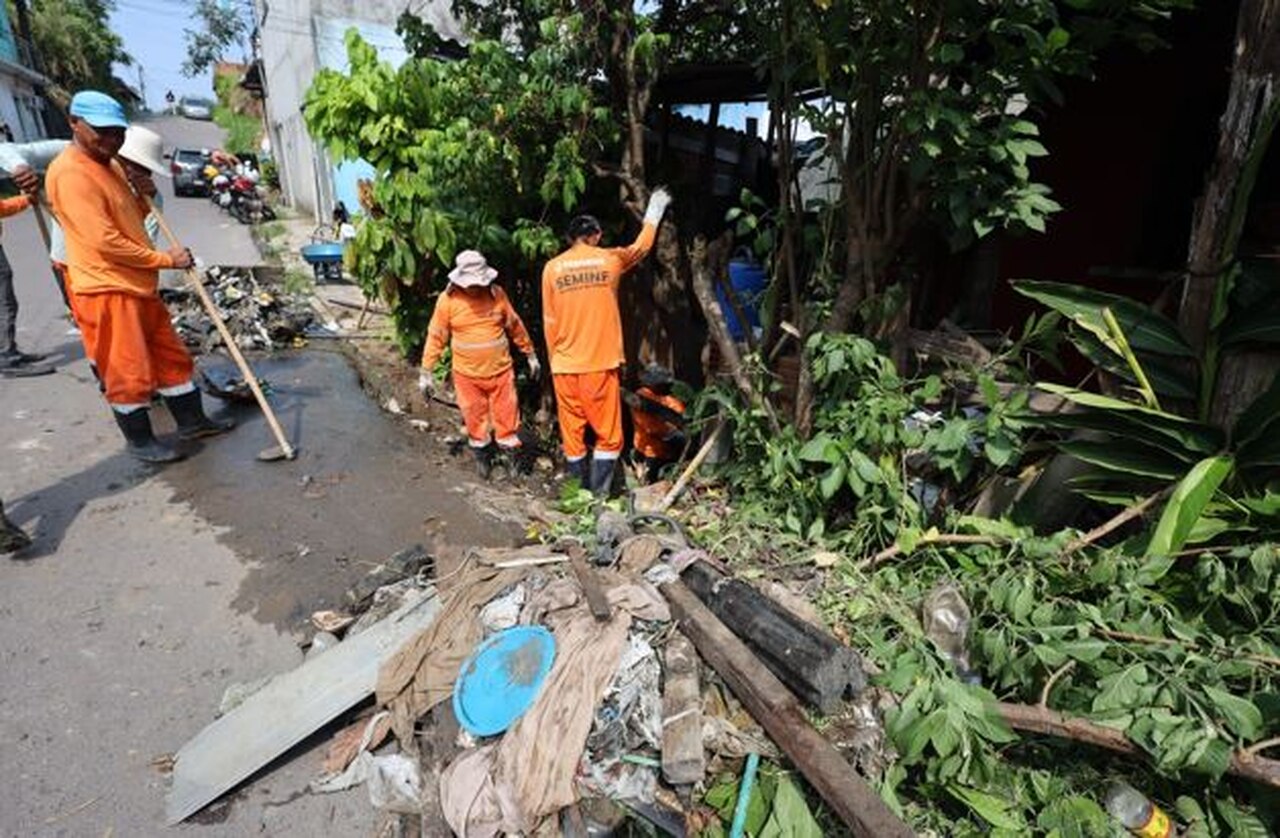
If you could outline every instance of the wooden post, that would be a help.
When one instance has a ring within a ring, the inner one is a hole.
[[[688,638],[675,634],[664,647],[664,663],[662,769],[665,780],[672,785],[686,785],[700,782],[705,778],[706,766],[702,742],[701,697],[696,653]]]
[[[696,596],[680,582],[670,582],[660,588],[671,605],[681,630],[694,644],[703,658],[722,678],[751,714],[857,838],[905,838],[914,834],[889,808],[839,752],[810,725],[798,700]]]

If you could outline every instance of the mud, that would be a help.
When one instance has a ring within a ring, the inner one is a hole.
[[[312,350],[251,359],[258,376],[271,382],[272,404],[298,455],[294,461],[257,462],[256,454],[274,443],[269,427],[255,406],[233,405],[205,397],[210,413],[234,417],[240,425],[231,433],[192,447],[192,457],[165,469],[160,477],[174,489],[174,501],[187,502],[251,568],[233,601],[236,609],[285,631],[300,629],[314,610],[341,606],[343,593],[372,568],[397,551],[418,542],[447,556],[462,546],[509,546],[518,543],[521,532],[474,509],[456,489],[474,480],[471,473],[438,452],[430,436],[415,430],[402,419],[385,414],[366,396],[349,361],[339,353]]]

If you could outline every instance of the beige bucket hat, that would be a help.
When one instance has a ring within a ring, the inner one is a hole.
[[[449,274],[450,282],[461,287],[487,286],[497,277],[498,271],[488,266],[486,259],[478,250],[465,250],[458,254],[455,267]]]

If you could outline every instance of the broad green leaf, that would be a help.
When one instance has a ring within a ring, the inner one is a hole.
[[[1155,420],[1196,429],[1203,427],[1196,422],[1177,415],[1158,410],[1151,409],[1135,403],[1129,402],[1067,386],[1046,382],[1036,384],[1037,389],[1060,395],[1072,402],[1082,406],[1140,414],[1142,418]]]
[[[1216,492],[1233,468],[1233,461],[1226,457],[1212,457],[1199,462],[1180,482],[1166,505],[1148,546],[1148,553],[1157,556],[1167,556],[1180,550]]]
[[[1136,354],[1154,389],[1159,395],[1191,401],[1197,397],[1196,376],[1187,370],[1185,361],[1149,351],[1137,350]],[[1130,382],[1136,381],[1131,369],[1120,357],[1089,332],[1077,329],[1070,333],[1071,342],[1087,359],[1107,372]]]
[[[1163,451],[1131,440],[1120,440],[1101,442],[1081,440],[1071,440],[1058,443],[1058,449],[1082,461],[1119,473],[1168,480],[1177,479],[1187,472],[1185,463]]]
[[[1026,830],[1026,825],[1020,814],[1015,810],[1011,810],[1011,803],[1004,799],[988,793],[958,785],[949,785],[946,791],[994,828],[1022,831]]]
[[[1253,440],[1258,439],[1269,433],[1280,433],[1280,373],[1273,377],[1270,386],[1251,403],[1238,417],[1232,431],[1232,437],[1234,445],[1241,446]]]
[[[1216,814],[1227,828],[1225,833],[1233,838],[1272,838],[1273,834],[1263,821],[1253,813],[1241,808],[1229,799],[1223,798],[1215,799],[1213,805]]]
[[[1195,455],[1215,454],[1222,450],[1223,442],[1221,435],[1214,429],[1208,427],[1164,422],[1147,416],[1102,409],[1085,409],[1053,414],[1019,414],[1018,419],[1034,425],[1067,430],[1089,430],[1112,435],[1122,439],[1136,438],[1172,453],[1182,453],[1189,465],[1201,458]]]
[[[1099,690],[1092,701],[1092,710],[1096,713],[1131,708],[1137,704],[1144,692],[1143,686],[1147,683],[1149,676],[1148,670],[1144,664],[1139,663],[1105,677],[1098,682]]]
[[[773,806],[768,819],[758,834],[759,838],[822,838],[823,833],[813,816],[804,797],[791,779],[786,776],[779,776],[773,799]]]
[[[1128,298],[1063,283],[1022,280],[1011,283],[1015,290],[1061,313],[1106,342],[1109,331],[1103,321],[1102,311],[1105,307],[1111,309],[1132,346],[1136,349],[1176,356],[1194,358],[1196,354],[1183,337],[1174,323],[1149,307]]]
[[[839,455],[839,447],[828,434],[819,434],[809,441],[797,454],[800,459],[807,462],[824,463],[834,463],[838,461]]]
[[[846,475],[845,468],[843,463],[836,463],[821,477],[819,485],[820,491],[824,499],[830,499],[837,493],[844,483]]]
[[[1219,342],[1224,346],[1228,346],[1246,342],[1280,343],[1280,312],[1273,308],[1253,308],[1233,314],[1221,326],[1218,333]]]
[[[1214,687],[1204,686],[1204,691],[1221,713],[1229,729],[1243,741],[1248,742],[1257,738],[1263,726],[1262,714],[1252,701],[1232,694],[1224,690]]]
[[[1038,816],[1036,824],[1041,830],[1054,831],[1062,838],[1100,838],[1113,834],[1108,814],[1095,801],[1082,796],[1074,795],[1053,800]]]

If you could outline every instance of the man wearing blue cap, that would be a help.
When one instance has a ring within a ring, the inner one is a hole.
[[[74,142],[51,163],[45,182],[50,202],[66,237],[67,281],[75,301],[75,313],[86,353],[96,366],[106,398],[133,455],[147,462],[167,462],[180,458],[177,452],[155,439],[147,409],[154,394],[160,393],[173,415],[181,438],[190,439],[228,431],[233,423],[211,420],[204,412],[200,394],[192,382],[193,362],[174,330],[168,312],[158,295],[159,269],[191,267],[192,257],[184,247],[155,250],[143,224],[150,205],[132,190],[122,170],[112,162],[124,142],[127,119],[119,102],[100,92],[84,90],[73,97],[69,111]]]

